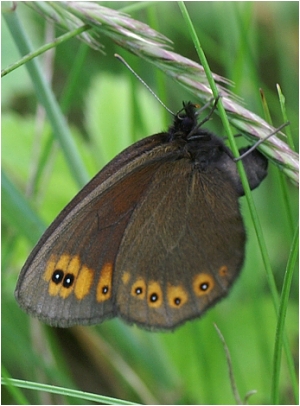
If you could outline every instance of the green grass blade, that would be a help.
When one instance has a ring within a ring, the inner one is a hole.
[[[28,62],[26,66],[27,68],[37,95],[37,98],[44,107],[46,111],[53,130],[53,132],[59,141],[64,152],[71,171],[79,185],[82,187],[90,179],[83,164],[69,130],[66,122],[61,112],[58,104],[48,84],[36,59],[35,59]],[[12,36],[21,54],[25,55],[32,52],[32,46],[23,27],[15,11],[8,13],[2,13]]]

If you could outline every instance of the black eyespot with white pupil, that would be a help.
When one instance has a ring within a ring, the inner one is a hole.
[[[152,293],[154,294],[151,294],[150,299],[150,301],[154,303],[155,302],[158,300],[158,295],[156,293]]]
[[[175,298],[174,300],[174,304],[178,306],[180,305],[181,301],[181,299],[179,298]]]
[[[141,287],[137,287],[135,290],[136,295],[138,295],[142,294],[143,291]]]
[[[52,275],[52,282],[54,282],[56,284],[60,284],[62,281],[64,276],[64,272],[61,270],[55,270]]]
[[[103,286],[102,291],[103,294],[107,294],[109,290],[109,287],[107,286]]]
[[[201,291],[207,291],[209,287],[209,283],[208,282],[205,282],[201,283],[199,287]]]
[[[68,288],[72,286],[75,278],[74,275],[69,273],[70,274],[66,274],[63,280],[63,287]]]

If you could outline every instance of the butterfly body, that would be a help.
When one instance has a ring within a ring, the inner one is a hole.
[[[67,206],[47,230],[27,260],[21,272],[16,290],[16,298],[23,309],[54,326],[66,327],[76,324],[93,324],[117,316],[147,329],[171,330],[188,320],[201,315],[217,301],[226,295],[241,269],[244,259],[246,236],[237,198],[243,195],[243,190],[231,152],[218,137],[206,130],[198,127],[195,106],[189,103],[184,106],[184,112],[177,115],[168,131],[145,138],[122,152],[91,180]],[[267,161],[257,150],[245,157],[244,164],[251,189],[257,187],[267,172]]]

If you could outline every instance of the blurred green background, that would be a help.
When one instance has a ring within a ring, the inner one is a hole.
[[[229,348],[238,389],[242,398],[252,389],[258,392],[248,399],[249,404],[270,404],[272,361],[276,328],[276,318],[260,253],[246,203],[242,197],[241,205],[248,236],[246,260],[243,270],[230,295],[200,319],[187,323],[173,333],[149,333],[114,319],[97,326],[62,330],[46,327],[21,311],[15,302],[14,291],[19,272],[43,228],[49,224],[79,190],[78,186],[52,133],[47,119],[39,107],[27,69],[23,66],[2,79],[2,167],[4,171],[2,199],[2,363],[11,377],[79,389],[140,403],[156,404],[235,404],[230,382],[224,349],[213,324],[218,325]],[[116,51],[121,54],[173,112],[180,110],[183,100],[197,101],[176,83],[145,62],[123,50],[109,39],[102,37],[105,55],[95,51],[75,39],[57,47],[47,60],[40,61],[65,114],[80,154],[91,178],[122,149],[139,139],[167,128],[173,119],[113,55]],[[283,123],[275,85],[280,84],[285,98],[294,141],[298,149],[298,2],[190,2],[186,4],[212,71],[235,82],[234,93],[243,98],[248,109],[263,117],[259,88],[265,92],[274,126]],[[267,246],[277,286],[280,293],[298,211],[298,190],[288,180],[284,179],[274,165],[270,164],[268,177],[253,194]],[[199,61],[177,4],[173,2],[146,2],[140,9],[128,11],[133,18],[144,22],[171,39],[176,52],[193,60]],[[46,35],[52,31],[42,17],[22,3],[17,1],[17,12],[35,48],[47,42]],[[290,297],[286,325],[287,338],[296,364],[298,360],[298,280],[295,274]],[[2,27],[2,69],[20,58],[4,21]],[[33,391],[23,391],[30,404],[82,403],[82,401]],[[280,381],[280,404],[295,404],[284,353]],[[26,228],[18,210],[24,208],[24,198],[31,207],[39,223],[34,230]],[[212,131],[225,136],[218,116],[206,124]],[[100,3],[115,10],[139,3],[121,1]],[[2,404],[16,404],[16,399],[5,387],[2,392]],[[282,196],[281,182],[287,182],[287,197]],[[78,75],[76,81],[71,82],[75,69]],[[63,32],[57,30],[55,37]]]

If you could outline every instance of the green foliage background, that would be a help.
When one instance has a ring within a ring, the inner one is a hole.
[[[177,404],[230,404],[235,402],[230,384],[224,349],[212,323],[217,324],[223,334],[232,358],[234,376],[242,399],[251,390],[258,391],[247,400],[251,404],[270,404],[272,363],[276,326],[276,318],[256,238],[245,201],[240,199],[248,236],[246,260],[242,274],[228,297],[200,319],[188,323],[173,333],[149,333],[115,319],[96,326],[63,330],[48,328],[23,313],[16,304],[13,293],[19,272],[42,229],[49,224],[78,191],[79,187],[70,172],[64,157],[55,141],[47,120],[39,108],[28,74],[23,66],[2,79],[2,165],[6,175],[2,179],[3,187],[14,185],[14,206],[6,202],[7,190],[2,195],[2,363],[10,377],[88,391],[140,403]],[[172,119],[131,74],[113,56],[115,52],[121,53],[130,64],[173,111],[180,110],[183,101],[192,97],[183,89],[145,62],[125,52],[106,38],[102,38],[106,55],[92,50],[75,39],[59,46],[44,68],[53,74],[49,80],[66,116],[80,154],[91,177],[122,149],[139,139],[167,128]],[[244,99],[247,108],[263,116],[259,88],[265,92],[274,126],[283,123],[275,85],[279,83],[285,97],[294,141],[298,147],[298,2],[186,2],[187,6],[212,71],[235,82],[233,91]],[[266,241],[277,285],[280,293],[294,229],[297,221],[298,195],[296,188],[287,181],[287,199],[282,196],[280,184],[285,181],[275,166],[271,164],[268,177],[253,194]],[[147,23],[173,41],[175,51],[197,61],[197,56],[177,4],[173,2],[146,2],[138,9],[127,10],[133,18]],[[16,10],[36,48],[45,43],[45,20],[18,1]],[[295,276],[291,292],[286,323],[287,338],[296,362],[298,358],[298,280]],[[23,391],[29,404],[83,403],[80,399],[51,395],[44,392]],[[291,387],[290,377],[283,353],[280,381],[280,404],[296,403]],[[20,58],[4,23],[2,27],[2,68]],[[26,229],[17,209],[24,199],[29,203],[37,220],[35,229]],[[22,401],[6,387],[2,393],[2,405]],[[224,133],[218,118],[214,117],[207,126],[222,137]],[[104,6],[118,9],[139,4],[129,2],[103,2]],[[75,69],[77,73],[76,81],[72,80]]]

